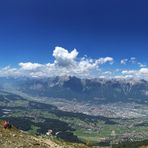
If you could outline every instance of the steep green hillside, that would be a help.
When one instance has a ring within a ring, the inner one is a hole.
[[[53,137],[48,137],[48,138],[44,136],[45,137],[39,136],[34,136],[22,131],[20,131],[14,127],[13,127],[9,129],[4,129],[2,126],[2,122],[4,121],[0,121],[0,147],[5,148],[88,148],[87,146],[80,144],[73,144],[66,142],[59,141],[56,139],[51,138]]]

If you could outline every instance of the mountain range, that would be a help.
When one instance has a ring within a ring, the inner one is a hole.
[[[68,76],[64,76],[62,77],[38,78],[29,78],[25,77],[17,78],[11,78],[1,77],[0,80],[0,89],[7,90],[15,90],[28,94],[32,96],[43,97],[62,98],[70,100],[74,99],[80,101],[95,101],[93,100],[100,102],[115,102],[119,101],[126,102],[132,101],[140,103],[147,103],[148,99],[148,81],[143,79],[102,79],[98,78],[88,79],[81,78]]]

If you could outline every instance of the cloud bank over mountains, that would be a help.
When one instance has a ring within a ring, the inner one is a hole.
[[[42,64],[38,63],[26,62],[28,63],[21,62],[17,65],[20,67],[16,68],[15,68],[8,66],[5,67],[0,69],[0,76],[3,77],[23,77],[21,76],[30,77],[45,77],[62,76],[67,75],[71,76],[86,77],[90,77],[113,78],[130,78],[134,77],[143,78],[147,78],[148,76],[148,68],[143,64],[137,61],[135,57],[131,57],[130,59],[121,59],[120,64],[121,65],[125,65],[129,63],[136,64],[140,67],[139,68],[138,70],[133,69],[129,70],[125,69],[117,69],[113,68],[115,61],[113,57],[102,57],[95,59],[89,58],[86,56],[82,57],[78,57],[79,53],[76,49],[71,50],[73,51],[68,51],[67,49],[60,47],[55,47],[55,48],[52,55],[54,57],[54,61],[51,63]],[[103,65],[107,65],[111,70],[106,70],[103,66]]]

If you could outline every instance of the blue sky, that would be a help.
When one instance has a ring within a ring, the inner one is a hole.
[[[71,52],[75,47],[79,53],[77,58],[80,58],[86,55],[90,58],[97,59],[101,57],[114,57],[114,64],[111,68],[122,68],[139,69],[138,65],[134,64],[120,64],[120,60],[127,58],[136,57],[137,63],[141,63],[147,65],[148,61],[148,11],[147,7],[148,3],[147,0],[82,0],[17,0],[6,0],[0,2],[0,68],[9,65],[17,67],[19,62],[28,62],[44,64],[45,63],[54,62],[53,52],[56,46],[63,47]]]

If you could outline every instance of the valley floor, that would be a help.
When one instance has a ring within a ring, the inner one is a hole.
[[[94,104],[90,102],[76,102],[76,100],[67,101],[63,99],[57,98],[35,98],[21,95],[17,95],[9,92],[1,91],[0,96],[0,119],[9,121],[9,122],[20,130],[26,131],[33,135],[46,135],[46,138],[37,137],[37,139],[33,137],[27,136],[26,139],[19,134],[20,136],[15,135],[15,131],[11,131],[9,136],[9,131],[1,129],[0,134],[0,144],[5,148],[13,148],[12,145],[16,148],[16,144],[15,140],[18,139],[18,145],[21,140],[25,147],[23,148],[28,148],[28,144],[26,147],[25,146],[26,144],[30,143],[30,147],[37,148],[41,145],[45,145],[40,148],[52,146],[52,141],[48,135],[47,137],[47,133],[50,129],[52,131],[51,135],[59,140],[54,142],[60,148],[59,146],[68,146],[68,148],[74,147],[78,148],[83,145],[77,143],[85,143],[86,145],[109,146],[113,144],[124,142],[128,142],[141,141],[148,139],[148,111],[147,104],[127,103],[120,102],[104,104],[98,103]],[[13,141],[9,142],[9,138]],[[10,134],[14,132],[14,135]],[[11,146],[7,144],[11,144]],[[8,145],[7,147],[4,145]],[[56,147],[56,145],[53,146]]]

